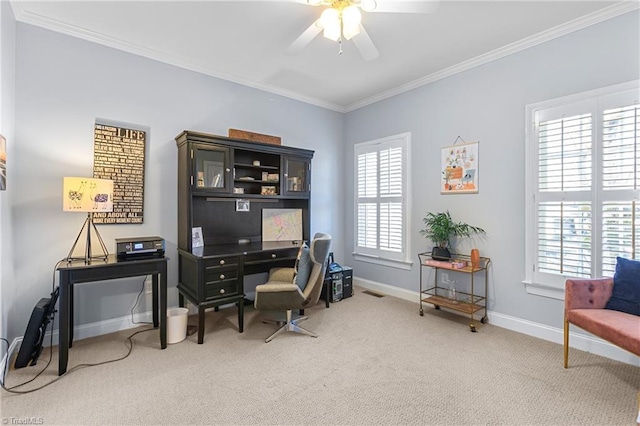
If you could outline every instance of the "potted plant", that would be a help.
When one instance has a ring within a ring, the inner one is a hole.
[[[449,211],[437,213],[429,212],[423,219],[425,227],[420,232],[424,237],[432,241],[435,245],[432,251],[432,258],[438,260],[447,260],[451,258],[451,254],[449,250],[452,238],[457,237],[469,237],[474,234],[485,234],[484,229],[461,222],[454,222],[450,215]]]

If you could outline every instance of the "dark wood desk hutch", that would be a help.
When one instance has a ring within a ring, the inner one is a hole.
[[[243,332],[244,296],[243,276],[263,272],[277,266],[293,266],[298,250],[299,243],[290,241],[262,242],[262,209],[298,209],[302,210],[303,240],[310,240],[310,191],[311,162],[314,152],[310,150],[252,142],[190,131],[184,131],[176,137],[178,152],[178,206],[179,304],[183,307],[185,297],[198,308],[198,343],[204,342],[204,309],[229,304],[237,304],[239,332]],[[192,230],[195,226],[202,229],[204,247],[192,247]],[[236,200],[248,200],[249,211],[237,211]]]

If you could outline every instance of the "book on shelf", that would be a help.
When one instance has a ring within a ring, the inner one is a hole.
[[[424,265],[429,266],[442,268],[453,269],[458,269],[463,268],[467,265],[465,261],[454,259],[446,261],[442,261],[430,259],[426,259],[424,262]]]

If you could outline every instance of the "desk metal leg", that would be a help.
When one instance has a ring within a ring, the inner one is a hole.
[[[152,274],[152,301],[153,323],[153,327],[158,329],[159,323],[159,300],[158,294],[159,296],[158,287],[158,274]]]
[[[67,369],[70,333],[69,334],[70,322],[70,290],[73,286],[69,284],[69,273],[64,271],[60,271],[59,300],[59,368],[58,375],[60,376],[66,373]]]
[[[160,310],[159,315],[160,331],[161,349],[165,349],[167,346],[167,277],[167,260],[165,259],[164,261],[159,263],[160,273]],[[153,280],[157,281],[157,274]]]

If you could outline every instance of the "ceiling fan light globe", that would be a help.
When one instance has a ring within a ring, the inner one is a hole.
[[[348,40],[357,35],[361,32],[360,31],[359,27],[354,27],[356,28],[344,28],[343,33],[345,39]]]
[[[368,12],[375,10],[377,6],[377,4],[375,0],[362,0],[361,3],[361,5],[362,9]],[[308,1],[312,1],[314,0],[310,0]]]
[[[341,29],[339,24],[337,25],[333,25],[325,27],[324,28],[323,36],[328,39],[335,41],[338,41],[340,37],[341,33]]]
[[[351,27],[358,26],[361,22],[361,17],[362,19],[361,13],[358,7],[354,5],[352,5],[345,8],[342,12],[342,17],[343,25]]]
[[[325,29],[334,26],[340,26],[340,13],[338,10],[331,8],[326,8],[322,13],[319,19],[320,27]]]
[[[316,6],[320,5],[323,1],[324,0],[307,0],[307,3],[312,6]]]
[[[360,31],[361,14],[357,6],[352,5],[345,8],[342,12],[342,28],[344,37],[348,40],[359,33]]]

